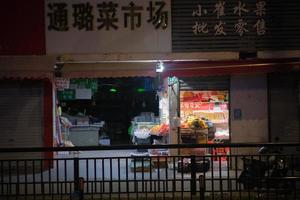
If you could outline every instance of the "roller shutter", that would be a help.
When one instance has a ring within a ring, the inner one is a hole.
[[[300,35],[299,23],[300,9],[300,1],[294,0],[277,1],[271,0],[258,1],[248,0],[239,1],[235,0],[218,1],[204,0],[172,0],[172,52],[184,52],[243,51],[284,50],[292,50],[299,49]],[[235,10],[239,8],[238,3],[247,9],[238,14]],[[240,29],[241,22],[245,32]],[[262,10],[264,13],[258,13],[257,10]]]
[[[1,113],[0,122],[0,137],[1,135],[0,146],[3,147],[43,147],[43,90],[42,83],[38,81],[30,81],[26,80],[18,81],[13,81],[0,81],[0,109]]]
[[[299,108],[300,104],[299,99],[299,94],[300,72],[294,73],[275,73],[269,75],[269,104],[270,124],[269,122],[270,130],[270,139],[274,142],[278,138],[280,142],[300,142],[300,129]]]

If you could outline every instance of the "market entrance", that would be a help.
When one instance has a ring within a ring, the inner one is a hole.
[[[74,146],[89,146],[113,144],[131,144],[132,138],[130,135],[130,128],[133,120],[154,121],[159,116],[158,105],[159,99],[156,91],[155,78],[149,77],[124,77],[120,78],[82,78],[70,79],[69,89],[65,89],[57,92],[59,103],[62,111],[61,115],[63,120],[61,130],[63,140],[71,142]],[[68,131],[68,124],[72,124]]]

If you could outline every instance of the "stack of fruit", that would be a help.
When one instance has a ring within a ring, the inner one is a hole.
[[[191,115],[187,117],[186,121],[182,124],[182,128],[199,129],[207,129],[208,127],[205,121],[205,120],[199,118],[199,117],[192,115]]]
[[[151,135],[162,136],[168,135],[169,131],[169,125],[168,125],[164,123],[162,124],[153,126],[150,130],[150,133]]]

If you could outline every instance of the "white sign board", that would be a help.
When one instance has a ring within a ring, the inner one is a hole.
[[[171,4],[170,0],[160,0],[156,1],[142,0],[113,0],[109,1],[93,0],[45,0],[45,18],[46,40],[46,48],[47,54],[51,54],[68,53],[72,54],[95,53],[143,53],[166,52],[171,52]]]
[[[91,89],[76,89],[75,94],[75,99],[91,99],[92,97],[92,93]]]

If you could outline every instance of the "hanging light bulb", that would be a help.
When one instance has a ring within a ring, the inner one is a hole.
[[[159,61],[156,66],[156,72],[161,73],[162,73],[164,69],[164,65],[162,61]]]

